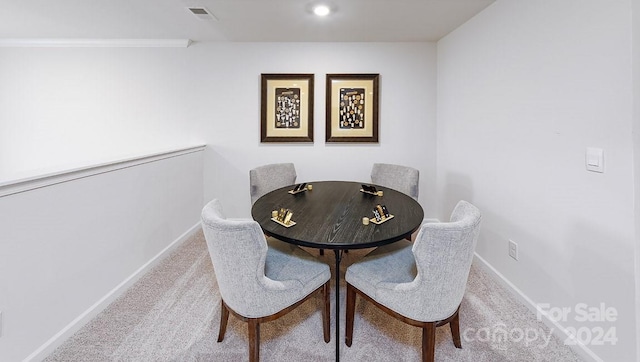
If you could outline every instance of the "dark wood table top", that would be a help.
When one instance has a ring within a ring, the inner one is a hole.
[[[307,191],[294,195],[288,193],[293,187],[289,186],[278,189],[264,195],[255,202],[252,208],[252,216],[261,226],[265,234],[298,245],[317,248],[338,250],[367,248],[385,245],[402,239],[410,235],[420,227],[425,214],[419,203],[406,194],[384,187],[375,185],[377,189],[383,191],[383,197],[361,193],[361,183],[342,181],[321,181],[308,183],[313,186],[311,191]],[[377,204],[386,205],[393,218],[379,225],[372,223],[363,226],[362,217],[373,217],[373,209]],[[292,219],[297,224],[287,228],[271,220],[271,211],[288,207],[293,213]]]

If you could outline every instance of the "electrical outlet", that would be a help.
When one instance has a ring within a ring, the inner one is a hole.
[[[508,253],[510,257],[517,261],[518,259],[518,244],[511,240],[509,240],[508,249]]]

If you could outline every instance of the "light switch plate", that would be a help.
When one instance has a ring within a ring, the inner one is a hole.
[[[603,149],[597,148],[588,147],[586,150],[585,158],[586,170],[590,171],[602,173],[604,172],[604,153]]]
[[[508,253],[510,257],[517,261],[518,259],[518,244],[512,240],[509,240],[508,245]]]

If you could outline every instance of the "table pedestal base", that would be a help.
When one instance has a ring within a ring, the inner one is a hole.
[[[335,299],[336,333],[335,351],[336,355],[336,362],[340,361],[340,350],[339,329],[340,309],[339,285],[340,279],[340,264],[342,256],[342,251],[337,249],[334,250],[335,256],[335,277],[336,295]]]

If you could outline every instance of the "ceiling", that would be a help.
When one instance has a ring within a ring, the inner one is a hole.
[[[491,4],[496,0],[329,0],[323,1],[336,9],[335,13],[321,19],[310,13],[310,6],[323,0],[0,0],[0,39],[49,39],[53,38],[70,39],[190,39],[194,41],[265,42],[398,42],[437,41]],[[204,7],[218,19],[201,20],[189,11],[189,7]]]

